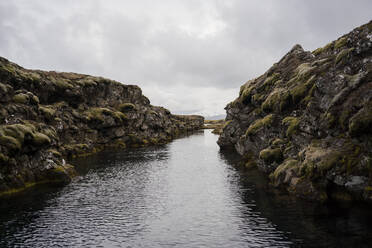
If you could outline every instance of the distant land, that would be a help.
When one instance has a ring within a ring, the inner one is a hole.
[[[222,114],[220,115],[206,116],[204,116],[205,120],[217,120],[224,119],[226,118],[226,114]]]

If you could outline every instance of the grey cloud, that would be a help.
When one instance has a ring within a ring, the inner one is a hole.
[[[312,50],[319,47],[358,26],[369,21],[372,2],[367,0],[353,1],[303,1],[293,0],[279,1],[275,0],[259,1],[232,0],[228,1],[214,0],[196,1],[168,0],[156,1],[144,0],[140,1],[98,0],[67,1],[15,0],[0,2],[0,55],[29,68],[39,68],[48,70],[71,71],[108,77],[129,84],[139,84],[153,104],[165,106],[176,112],[195,112],[209,114],[223,113],[224,105],[235,98],[242,83],[261,74],[284,55],[294,44],[301,43],[305,49]]]

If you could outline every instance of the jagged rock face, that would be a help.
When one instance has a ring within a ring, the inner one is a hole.
[[[141,89],[134,85],[125,85],[108,79],[73,73],[59,73],[25,69],[0,57],[0,194],[13,192],[33,184],[43,182],[68,182],[74,173],[73,166],[67,165],[63,159],[72,156],[91,153],[108,146],[125,148],[142,146],[167,142],[182,132],[198,129],[203,126],[204,118],[200,116],[191,116],[173,115],[167,109],[150,105],[150,101],[142,93]]]
[[[322,201],[329,198],[346,200],[351,199],[372,201],[372,30],[372,21],[333,42],[312,52],[306,52],[298,44],[277,63],[261,76],[244,84],[240,90],[239,97],[226,106],[227,115],[226,119],[227,123],[218,141],[221,148],[233,147],[241,154],[245,156],[247,166],[257,165],[259,169],[267,173],[275,186],[281,186],[301,197]]]

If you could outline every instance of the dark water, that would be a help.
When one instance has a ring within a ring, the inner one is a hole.
[[[285,194],[272,191],[262,175],[256,171],[239,169],[237,155],[220,153],[216,142],[217,136],[207,131],[176,140],[170,144],[159,147],[127,151],[118,151],[104,152],[95,156],[74,161],[79,164],[82,175],[69,185],[63,188],[40,187],[36,190],[28,191],[19,196],[0,200],[0,247],[372,247],[372,219],[371,212],[367,207],[359,206],[336,207],[331,205],[321,206],[294,199]]]

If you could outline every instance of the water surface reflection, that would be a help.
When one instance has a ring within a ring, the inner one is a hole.
[[[163,146],[121,151],[106,151],[91,157],[74,160],[81,175],[71,184],[63,188],[42,187],[8,199],[0,203],[0,247],[297,247],[331,247],[355,244],[359,247],[368,245],[371,239],[368,235],[371,231],[370,218],[360,207],[343,209],[307,203],[289,197],[268,187],[265,177],[255,170],[246,171],[238,165],[239,157],[233,153],[221,153],[216,143],[217,136],[205,131],[176,140],[169,144]]]

